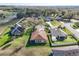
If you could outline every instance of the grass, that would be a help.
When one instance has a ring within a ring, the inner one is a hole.
[[[48,56],[50,53],[51,49],[52,48],[48,47],[43,46],[45,47],[40,46],[38,47],[34,47],[26,48],[28,47],[21,49],[22,50],[18,52],[19,56],[21,55],[22,56]]]
[[[55,26],[57,26],[61,25],[61,23],[55,20],[51,21],[51,24]]]
[[[6,27],[2,33],[2,35],[4,35],[10,31],[10,29],[7,25]]]
[[[11,35],[10,37],[8,33],[10,29],[8,28],[6,28],[2,35],[0,37],[0,47],[3,46],[3,45],[11,40]]]
[[[77,25],[73,24],[71,26],[75,29],[79,29],[79,27]]]
[[[7,34],[3,36],[2,37],[0,40],[0,47],[3,46],[3,45],[11,40],[9,35]]]
[[[17,47],[21,45],[26,45],[24,44],[28,41],[25,40],[30,36],[26,35],[22,35],[24,36],[14,39],[14,40],[10,47],[14,48]]]
[[[65,29],[61,29],[69,35],[73,35],[71,34],[73,33],[66,28],[63,28]]]
[[[70,43],[74,43],[78,41],[74,40],[76,39],[71,36],[68,36],[67,39],[66,39],[63,41],[57,41],[53,43],[55,44],[59,44]]]

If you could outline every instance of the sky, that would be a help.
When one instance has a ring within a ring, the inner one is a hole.
[[[77,0],[0,0],[0,5],[24,5],[28,6],[26,5],[31,6],[56,6],[60,5],[61,7],[61,5],[72,6],[72,5],[76,6],[77,5],[78,6],[79,5],[79,1]]]

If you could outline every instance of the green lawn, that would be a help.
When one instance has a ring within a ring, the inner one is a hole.
[[[14,40],[10,47],[14,48],[20,46],[21,45],[25,45],[25,44],[28,40],[29,36],[27,35],[22,35],[24,36],[14,39]]]
[[[10,37],[8,33],[10,29],[8,28],[6,28],[2,35],[0,37],[0,46],[1,46],[10,41],[11,39],[11,35]]]
[[[55,20],[51,21],[51,24],[55,26],[57,26],[61,25],[61,23]]]
[[[71,35],[73,33],[66,28],[63,28],[65,29],[61,29],[69,35]]]
[[[79,29],[79,26],[78,26],[74,24],[70,25],[75,29]]]
[[[67,39],[66,39],[63,41],[57,41],[53,43],[58,44],[70,43],[74,43],[78,41],[74,40],[76,39],[71,36],[68,36]]]
[[[2,38],[0,38],[0,46],[1,46],[10,41],[10,37],[7,33],[6,35],[2,36]]]

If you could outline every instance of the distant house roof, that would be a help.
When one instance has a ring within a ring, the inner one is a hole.
[[[57,20],[61,20],[64,19],[60,16],[57,16],[56,19]]]
[[[58,36],[67,36],[67,34],[65,32],[58,28],[54,28],[52,29],[51,27],[51,31],[52,35],[57,37]]]
[[[22,31],[23,33],[24,29],[21,25],[17,24],[16,24],[14,28],[11,30],[11,34],[14,35],[18,35],[21,34]],[[19,33],[20,34],[18,34],[18,33]]]
[[[51,17],[49,16],[48,16],[44,18],[48,21],[51,21]]]
[[[37,30],[33,32],[31,36],[31,40],[39,40],[37,39],[43,40],[47,40],[48,39],[45,31],[41,29],[38,30],[37,28]]]

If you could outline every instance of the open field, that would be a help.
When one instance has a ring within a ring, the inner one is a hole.
[[[0,26],[0,36],[2,34],[6,27],[7,26]]]

